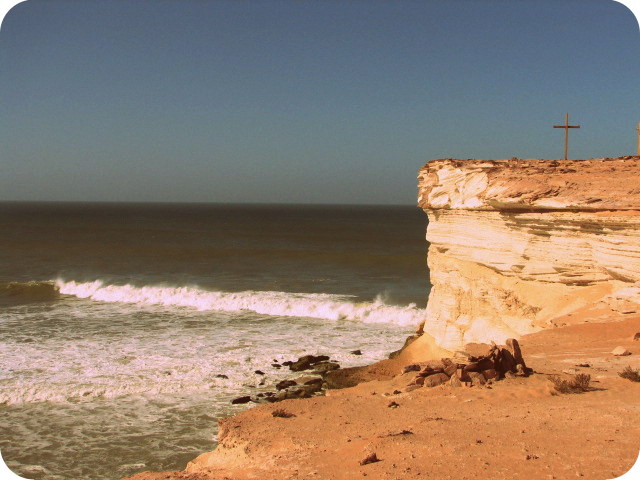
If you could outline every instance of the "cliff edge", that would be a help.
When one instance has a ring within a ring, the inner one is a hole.
[[[418,173],[418,204],[430,217],[426,237],[429,243],[428,261],[433,287],[429,296],[426,319],[421,328],[435,337],[437,343],[443,348],[456,349],[469,342],[502,341],[551,326],[598,318],[598,307],[607,306],[625,313],[640,311],[640,156],[561,161],[535,159],[517,160],[468,160],[440,159],[429,162]]]

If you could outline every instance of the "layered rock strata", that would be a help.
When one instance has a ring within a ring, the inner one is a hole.
[[[456,349],[469,342],[501,341],[553,325],[554,319],[602,301],[630,313],[638,311],[640,300],[640,156],[562,161],[532,159],[522,160],[464,160],[442,159],[429,162],[419,172],[418,204],[429,216],[426,240],[430,242],[428,257],[432,286],[423,327],[442,348]]]

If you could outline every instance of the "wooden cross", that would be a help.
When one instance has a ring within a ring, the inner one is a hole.
[[[569,125],[569,115],[570,114],[566,113],[565,118],[565,124],[563,125],[554,125],[553,128],[561,128],[565,129],[565,140],[564,159],[567,160],[568,156],[568,129],[573,128],[580,128],[580,126],[579,125],[573,126],[574,125]]]

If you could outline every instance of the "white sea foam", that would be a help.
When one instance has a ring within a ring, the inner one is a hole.
[[[361,321],[365,323],[390,323],[402,326],[418,325],[424,317],[425,311],[412,304],[406,307],[387,305],[380,297],[371,302],[354,302],[352,296],[324,294],[295,293],[268,291],[219,292],[203,290],[196,287],[172,287],[152,286],[138,287],[130,285],[109,285],[99,280],[84,283],[60,280],[55,282],[60,293],[105,302],[186,307],[194,308],[200,311],[225,311],[229,312],[250,311],[265,315],[319,318],[329,320],[346,320]]]

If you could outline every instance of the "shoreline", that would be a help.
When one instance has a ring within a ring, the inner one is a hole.
[[[252,478],[297,480],[313,478],[338,480],[365,477],[388,479],[511,477],[516,478],[577,478],[600,479],[619,477],[632,466],[638,455],[640,424],[640,385],[621,378],[617,374],[627,365],[640,369],[640,343],[632,338],[640,329],[640,314],[621,314],[611,310],[601,323],[578,323],[522,336],[520,343],[525,360],[535,373],[527,378],[506,378],[488,387],[455,387],[444,385],[394,394],[408,382],[407,374],[391,375],[412,358],[410,351],[393,359],[354,369],[369,380],[349,388],[328,391],[326,395],[255,406],[236,415],[219,420],[220,430],[217,449],[191,460],[184,471],[156,473],[144,471],[123,480],[248,480]],[[559,394],[549,380],[551,374],[571,378],[562,370],[589,373],[592,378],[592,390],[579,394]],[[634,356],[616,357],[609,352],[618,345],[633,351]],[[361,461],[373,452],[379,460],[362,466]],[[276,409],[285,412],[286,416],[273,416]],[[394,401],[398,407],[388,407]]]

